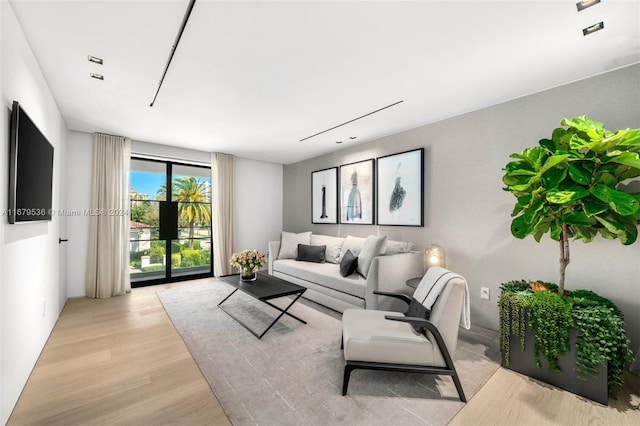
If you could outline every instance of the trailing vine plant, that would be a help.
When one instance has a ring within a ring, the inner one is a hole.
[[[573,327],[572,310],[572,304],[568,299],[557,294],[547,291],[540,291],[530,296],[529,309],[529,326],[535,330],[535,359],[537,367],[541,367],[540,358],[541,354],[548,363],[550,371],[559,373],[558,359],[569,351],[569,335]]]
[[[520,345],[521,351],[525,351],[526,313],[528,306],[528,296],[532,293],[529,285],[525,280],[520,281],[512,281],[501,285],[501,294],[498,301],[500,321],[499,323],[500,349],[504,355],[505,363],[508,366],[510,362],[510,336],[514,335],[520,339]]]
[[[576,290],[568,298],[549,291],[532,292],[531,283],[521,280],[501,284],[501,294],[498,301],[500,317],[500,348],[504,355],[505,366],[509,365],[511,353],[510,342],[511,334],[520,338],[521,351],[525,349],[525,331],[530,330],[534,331],[535,341],[536,365],[541,368],[540,355],[548,362],[550,371],[559,373],[558,359],[569,350],[569,334],[574,328],[577,332],[577,361],[576,370],[580,379],[587,380],[595,376],[599,364],[606,363],[608,374],[607,380],[609,394],[613,395],[622,382],[622,376],[625,366],[632,361],[632,354],[629,348],[629,340],[624,333],[624,320],[622,312],[613,302],[588,290]],[[554,288],[553,283],[543,283],[546,288]]]
[[[577,344],[577,355],[576,370],[580,378],[587,379],[596,375],[596,366],[601,363],[607,363],[608,369],[608,383],[609,393],[613,394],[616,388],[622,384],[622,373],[626,365],[633,361],[632,354],[629,348],[629,340],[624,332],[624,316],[617,306],[607,299],[587,290],[579,290],[571,294],[574,305],[572,312],[573,320],[578,331]]]

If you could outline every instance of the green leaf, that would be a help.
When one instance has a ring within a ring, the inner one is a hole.
[[[604,212],[609,209],[609,205],[590,198],[584,200],[583,201],[583,209],[586,214],[590,216],[597,215]]]
[[[531,171],[534,175],[535,173],[533,167],[529,164],[521,160],[517,160],[519,161],[513,161],[508,163],[503,169],[506,173],[506,174],[510,174],[516,171],[521,170],[526,170]]]
[[[579,211],[573,211],[562,215],[561,218],[562,222],[574,225],[588,226],[592,226],[597,223],[594,218],[587,215],[583,212]]]
[[[567,150],[569,147],[569,142],[571,135],[567,137],[567,133],[566,129],[560,127],[555,129],[552,133],[552,141],[555,148],[550,151]]]
[[[566,154],[563,154],[559,155],[554,155],[550,156],[544,164],[545,165],[541,168],[539,173],[541,174],[552,168],[557,166],[565,161],[570,158],[570,155]]]
[[[539,141],[539,145],[544,148],[551,152],[555,152],[556,148],[555,144],[552,140],[544,138]]]
[[[540,242],[542,236],[548,232],[550,228],[551,224],[554,220],[552,216],[547,216],[536,225],[533,231],[533,236],[536,242]]]
[[[581,165],[575,163],[569,164],[569,174],[572,180],[577,183],[583,185],[589,185],[591,181],[591,173],[584,169]]]
[[[542,176],[542,185],[547,189],[553,189],[557,188],[560,183],[566,178],[568,168],[563,168],[557,167],[549,170],[545,172]]]
[[[586,226],[573,225],[572,227],[574,231],[574,239],[582,239],[586,243],[591,242],[597,234],[597,229]]]
[[[601,184],[609,187],[613,187],[618,183],[618,179],[616,178],[614,174],[606,172],[601,172],[596,175],[595,183]]]
[[[618,190],[613,189],[605,185],[597,185],[591,189],[591,193],[600,200],[606,203],[616,212],[623,216],[627,216],[632,215],[637,212],[640,207],[639,201],[629,194]]]
[[[603,163],[607,163],[611,162],[624,165],[638,169],[640,169],[640,158],[638,153],[634,152],[624,152],[613,156],[609,156],[605,157],[602,161]]]
[[[561,226],[559,225],[557,221],[553,221],[551,224],[550,229],[551,231],[550,236],[553,240],[558,241],[560,240],[560,237],[562,230]]]
[[[635,168],[631,167],[620,166],[617,170],[615,174],[615,175],[619,181],[625,181],[625,180],[640,176],[640,169]]]
[[[598,216],[594,216],[596,220],[602,224],[605,228],[609,232],[614,235],[620,240],[622,244],[627,245],[632,244],[637,238],[637,226],[629,226],[626,224],[615,220],[605,219]]]
[[[579,199],[589,195],[589,190],[579,190],[577,191],[549,191],[546,196],[547,201],[556,204],[565,204]]]
[[[574,150],[589,149],[590,149],[590,145],[594,143],[589,140],[585,140],[576,134],[572,134],[571,138],[569,141],[569,147]]]
[[[528,235],[531,234],[533,228],[530,223],[529,224],[524,216],[519,216],[512,221],[511,228],[512,236],[513,234],[516,238],[523,239]]]
[[[632,219],[636,220],[636,222],[640,222],[640,207],[637,212],[632,216]],[[629,194],[633,196],[640,204],[640,193],[635,193],[637,194]]]
[[[528,194],[520,197],[517,197],[517,204],[523,207],[525,207],[529,205],[532,199],[533,195],[532,194]]]
[[[569,127],[585,133],[593,140],[602,140],[603,137],[606,136],[607,132],[604,128],[603,123],[594,120],[586,116],[581,116],[570,119],[566,119],[566,118],[561,121],[561,125]]]
[[[513,154],[509,157],[521,159],[532,166],[534,170],[539,170],[541,166],[545,161],[548,155],[547,151],[541,147],[536,147],[532,148],[527,148],[520,154]]]
[[[620,140],[618,143],[619,146],[629,147],[630,146],[640,146],[640,129],[635,129],[633,130],[627,129],[621,130],[617,132],[615,136],[619,136]]]

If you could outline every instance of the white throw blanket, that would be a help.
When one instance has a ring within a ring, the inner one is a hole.
[[[415,292],[412,296],[430,311],[434,303],[442,290],[451,279],[461,279],[465,285],[462,313],[460,323],[465,329],[470,329],[470,302],[468,286],[464,277],[440,267],[431,267],[422,279]]]

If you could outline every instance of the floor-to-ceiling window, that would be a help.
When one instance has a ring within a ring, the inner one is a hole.
[[[132,286],[138,286],[212,276],[211,182],[210,167],[181,164],[177,162],[132,158],[131,165],[130,209],[131,213],[130,238],[130,270]]]

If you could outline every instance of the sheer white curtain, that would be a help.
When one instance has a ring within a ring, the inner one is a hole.
[[[131,289],[129,271],[129,181],[131,142],[129,138],[95,133],[93,137],[93,168],[90,206],[91,210],[86,285],[86,296],[92,298],[107,298],[128,293]]]
[[[215,276],[227,275],[234,272],[228,261],[234,251],[235,247],[236,234],[235,209],[234,157],[230,155],[218,153],[212,153],[211,158],[211,163],[213,195],[212,199],[214,247],[214,272]]]

